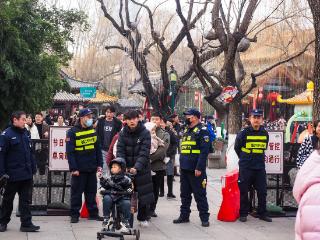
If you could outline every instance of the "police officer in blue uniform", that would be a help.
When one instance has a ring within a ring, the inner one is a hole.
[[[77,223],[79,220],[79,213],[82,203],[82,195],[84,192],[86,205],[89,212],[89,220],[94,220],[103,221],[103,218],[98,215],[98,210],[96,201],[97,185],[97,179],[96,172],[101,175],[102,173],[102,156],[100,144],[97,140],[97,135],[93,127],[92,111],[86,108],[79,111],[79,119],[75,126],[67,132],[66,145],[67,156],[72,177],[71,178],[71,223]]]
[[[27,130],[25,129],[26,115],[23,111],[17,111],[12,114],[11,119],[11,123],[12,125],[3,132],[0,137],[0,177],[6,174],[10,177],[6,186],[3,198],[3,204],[0,213],[0,232],[3,232],[7,230],[7,224],[9,223],[13,207],[13,202],[17,192],[19,196],[19,205],[21,224],[20,231],[25,232],[33,232],[38,231],[41,227],[33,225],[30,207],[32,197],[33,175],[36,171],[36,164],[31,151],[31,145]]]
[[[250,125],[242,130],[237,136],[234,149],[239,158],[239,176],[238,183],[240,191],[240,222],[246,222],[250,206],[248,198],[248,193],[251,186],[257,191],[258,201],[258,215],[260,219],[268,222],[272,222],[271,218],[267,216],[266,206],[267,188],[265,164],[265,150],[267,149],[269,138],[268,132],[261,126],[263,122],[263,110],[255,109],[251,112],[250,121]]]
[[[185,112],[186,122],[187,126],[184,132],[181,143],[180,166],[181,171],[180,182],[181,186],[180,187],[181,205],[179,218],[174,220],[173,223],[177,224],[189,222],[190,208],[193,193],[196,202],[203,228],[209,226],[209,210],[206,189],[207,182],[206,167],[206,163],[209,152],[210,144],[209,132],[206,127],[203,126],[199,120],[201,115],[197,109],[192,108]]]

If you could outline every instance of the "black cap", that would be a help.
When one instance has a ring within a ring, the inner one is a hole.
[[[191,115],[196,116],[200,119],[201,114],[196,108],[192,108],[187,111],[182,114],[186,115]]]
[[[92,111],[90,109],[86,108],[85,109],[81,109],[79,112],[79,117],[82,117],[92,114]]]
[[[260,109],[254,109],[251,111],[251,115],[254,116],[263,116],[263,111]]]

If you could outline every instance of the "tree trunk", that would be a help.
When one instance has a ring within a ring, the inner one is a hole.
[[[315,54],[314,75],[314,82],[315,86],[314,91],[313,115],[313,119],[316,120],[320,119],[320,98],[319,100],[320,94],[320,90],[319,92],[320,84],[320,0],[308,0],[308,2],[312,12],[314,24],[315,34],[316,39],[315,44]]]
[[[229,135],[230,134],[236,134],[241,130],[242,124],[242,107],[241,100],[240,98],[236,98],[230,103],[229,107],[228,116],[228,123],[227,127]]]

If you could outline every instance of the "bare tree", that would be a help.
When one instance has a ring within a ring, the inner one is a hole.
[[[188,43],[188,47],[193,51],[193,63],[190,72],[194,72],[203,86],[206,95],[205,98],[223,117],[228,111],[229,116],[228,121],[228,131],[231,135],[237,133],[241,128],[241,123],[242,109],[241,100],[257,86],[256,78],[262,75],[276,67],[297,57],[303,54],[314,41],[308,42],[303,49],[285,58],[258,72],[251,73],[251,85],[246,89],[242,88],[242,84],[247,74],[243,65],[240,54],[250,48],[250,42],[256,42],[258,38],[259,33],[294,16],[294,14],[285,16],[278,20],[265,24],[276,10],[283,4],[284,0],[279,1],[273,11],[263,19],[252,25],[251,25],[253,16],[258,7],[260,1],[256,0],[241,0],[239,7],[234,7],[236,1],[230,0],[228,5],[223,5],[222,0],[214,0],[211,12],[212,22],[212,29],[206,37],[214,43],[212,48],[203,52],[202,47],[196,46],[195,42],[190,33],[189,20],[183,15],[180,0],[176,0],[177,12],[185,29],[188,29],[187,37]],[[228,86],[236,87],[238,93],[230,104],[224,104],[216,99],[221,93],[223,88]],[[212,69],[209,71],[204,68],[203,64],[210,59],[218,57],[222,63],[219,69]],[[231,14],[235,9],[236,11],[232,21]],[[195,0],[190,0],[190,6],[195,4]],[[185,79],[180,79],[180,85],[182,85]],[[208,4],[208,1],[203,2]]]
[[[146,94],[152,106],[155,110],[167,115],[171,110],[169,107],[170,84],[168,72],[168,64],[170,59],[182,42],[189,30],[191,30],[205,13],[207,9],[209,1],[204,3],[201,10],[192,16],[194,12],[192,5],[189,6],[188,15],[189,22],[188,26],[182,26],[172,41],[167,41],[164,36],[164,33],[168,25],[167,23],[162,30],[162,32],[155,26],[154,17],[156,11],[159,6],[168,1],[163,1],[152,11],[145,1],[141,3],[135,0],[119,0],[119,10],[118,19],[109,12],[103,0],[97,0],[100,4],[105,17],[111,22],[113,26],[124,39],[126,39],[127,43],[118,45],[109,45],[105,47],[108,50],[115,49],[123,51],[129,54],[134,63],[135,66],[141,77]],[[155,46],[161,59],[159,65],[159,67],[161,73],[162,89],[155,89],[150,82],[147,56]],[[149,22],[149,36],[150,42],[142,44],[144,40],[142,37],[138,22],[138,16],[142,11],[146,11]],[[129,5],[140,8],[136,16],[132,17],[129,10]],[[192,75],[192,71],[189,71],[181,77],[187,79]],[[172,17],[168,20],[171,21]]]
[[[314,75],[314,79],[315,85],[314,92],[313,115],[313,119],[316,120],[320,119],[320,99],[319,101],[320,93],[320,89],[319,91],[320,85],[320,0],[308,0],[309,6],[310,6],[313,17],[313,21],[316,41],[315,42],[315,54]]]

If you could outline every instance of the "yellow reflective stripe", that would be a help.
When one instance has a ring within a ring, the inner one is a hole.
[[[181,154],[188,154],[192,153],[193,154],[199,154],[202,152],[199,150],[181,150]]]
[[[252,153],[261,153],[259,154],[264,153],[264,150],[258,149],[252,149]]]
[[[197,126],[196,128],[194,128],[193,132],[197,132],[199,130]]]
[[[92,136],[94,137],[85,138],[77,140],[76,141],[76,146],[79,147],[77,146],[82,146],[92,144],[96,142],[97,140],[97,136]]]
[[[266,149],[267,147],[267,143],[259,142],[248,142],[250,143],[246,143],[246,148],[249,149],[255,148]]]
[[[243,147],[241,149],[242,151],[247,153],[251,153],[251,151]]]
[[[181,144],[182,146],[187,145],[196,145],[196,141],[183,141]]]
[[[181,153],[184,154],[189,154],[190,152],[190,150],[181,150]]]
[[[87,150],[94,149],[94,145],[86,145],[88,146],[84,146],[85,150]]]
[[[82,147],[78,148],[75,148],[76,151],[83,151],[85,149]]]
[[[267,136],[247,136],[247,140],[267,140]]]
[[[76,136],[80,136],[87,135],[94,133],[96,131],[93,129],[90,130],[78,132],[76,132]]]

